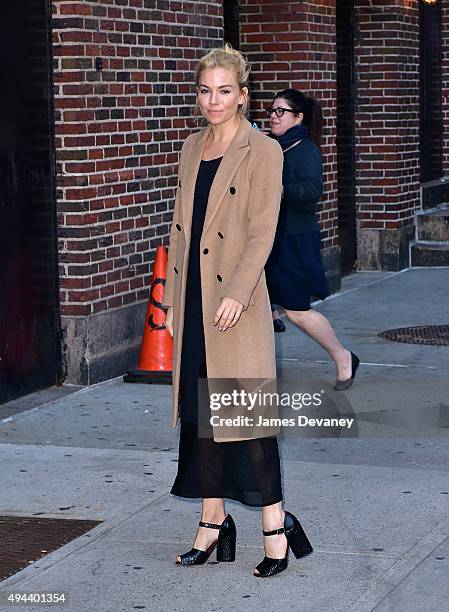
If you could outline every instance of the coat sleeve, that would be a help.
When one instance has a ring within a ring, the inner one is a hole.
[[[248,206],[248,226],[247,239],[239,258],[234,274],[227,284],[223,288],[221,298],[229,297],[241,303],[245,310],[248,306],[252,295],[258,282],[272,248],[278,220],[282,188],[282,177],[283,155],[281,148],[277,142],[267,138],[256,157],[253,166],[250,178],[250,192]]]
[[[296,181],[288,183],[284,185],[284,198],[290,208],[296,208],[299,210],[315,210],[317,202],[321,196],[323,191],[323,169],[321,157],[319,150],[314,146],[304,155],[299,158],[300,162],[297,168],[295,169]]]
[[[179,232],[176,226],[181,223],[181,206],[180,189],[178,185],[177,189],[174,208],[171,228],[169,238],[168,259],[167,263],[166,280],[162,304],[165,306],[173,306],[174,296],[174,289],[176,274],[174,270],[176,265],[177,257],[178,240]],[[185,141],[182,148],[180,158],[178,176],[182,175],[182,161],[185,156],[186,144],[187,141]]]

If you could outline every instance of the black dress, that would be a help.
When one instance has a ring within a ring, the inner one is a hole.
[[[195,188],[186,289],[180,380],[180,418],[181,424],[179,450],[178,472],[171,490],[171,494],[191,498],[229,498],[250,506],[265,506],[282,501],[282,493],[278,444],[275,436],[245,441],[216,443],[212,438],[198,438],[198,378],[207,378],[205,343],[203,322],[200,266],[200,242],[211,185],[222,158],[216,159],[201,162]]]

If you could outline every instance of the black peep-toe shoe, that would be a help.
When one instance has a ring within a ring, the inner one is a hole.
[[[232,562],[235,560],[236,540],[236,527],[232,517],[229,513],[221,525],[200,521],[198,526],[202,527],[211,528],[219,530],[218,539],[209,545],[205,551],[195,548],[184,554],[180,555],[181,561],[176,561],[177,564],[186,565],[197,565],[204,564],[208,559],[215,548],[217,549],[216,557],[217,561],[228,562]]]
[[[286,569],[288,565],[288,557],[289,547],[297,559],[312,553],[313,549],[298,519],[291,513],[285,511],[284,526],[278,529],[271,531],[263,531],[264,536],[275,535],[285,533],[287,540],[287,549],[285,558],[277,559],[265,556],[262,562],[255,568],[260,574],[253,573],[257,577],[268,577],[279,573]]]

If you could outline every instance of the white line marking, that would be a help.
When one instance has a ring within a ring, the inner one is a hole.
[[[318,360],[308,360],[296,358],[287,358],[277,357],[277,361],[299,362],[306,363],[314,363],[330,365],[334,364],[334,361]],[[360,362],[360,365],[364,365],[378,367],[382,367],[403,368],[407,369],[408,368],[419,367],[402,364],[379,363],[371,362]],[[426,369],[437,370],[438,368],[434,366],[418,366],[422,369]]]

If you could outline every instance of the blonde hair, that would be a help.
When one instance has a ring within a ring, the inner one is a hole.
[[[231,70],[233,73],[241,91],[243,87],[248,87],[248,81],[251,67],[240,52],[232,47],[228,42],[222,47],[212,48],[206,55],[201,58],[195,70],[195,79],[196,87],[199,87],[199,83],[203,70],[214,67],[218,67]],[[244,100],[243,104],[239,106],[237,113],[240,116],[246,116],[249,106],[249,95],[244,94]],[[197,114],[200,114],[200,109],[197,100],[195,109]]]

